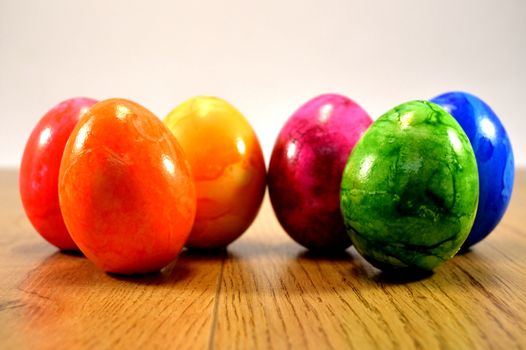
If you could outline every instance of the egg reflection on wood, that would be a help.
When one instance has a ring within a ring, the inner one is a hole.
[[[480,196],[477,213],[473,227],[467,239],[462,248],[466,249],[485,238],[496,226],[503,216],[511,198],[514,176],[514,159],[511,144],[507,133],[498,117],[487,104],[475,96],[464,92],[449,92],[436,97],[431,100],[445,109],[458,121],[467,135],[474,149],[478,167]]]
[[[264,195],[266,170],[262,151],[255,133],[249,123],[239,111],[227,102],[219,98],[202,96],[190,99],[177,107],[166,116],[164,122],[173,133],[181,145],[191,166],[197,194],[197,211],[195,223],[186,245],[195,248],[217,248],[226,246],[236,239],[247,229],[254,219],[260,207]]]
[[[341,192],[341,209],[354,245],[365,258],[380,269],[388,270],[401,268],[431,270],[454,255],[465,241],[474,221],[479,193],[476,159],[467,136],[452,116],[435,104],[423,101],[413,101],[398,106],[384,114],[368,129],[353,151],[344,170]]]
[[[344,250],[352,243],[346,233],[340,210],[339,197],[342,172],[349,154],[361,135],[372,122],[371,118],[358,104],[346,97],[335,94],[324,94],[312,99],[299,108],[288,120],[278,135],[272,154],[269,169],[268,180],[270,199],[278,220],[289,235],[300,244],[312,250]]]

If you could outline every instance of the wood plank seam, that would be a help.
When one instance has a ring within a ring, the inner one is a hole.
[[[211,350],[215,349],[215,345],[214,340],[217,327],[218,317],[218,312],[221,290],[221,286],[223,282],[223,274],[226,257],[226,252],[227,251],[223,250],[221,255],[221,262],[220,271],[218,275],[216,286],[216,290],[214,300],[214,304],[212,314],[212,320],[210,328],[208,343],[208,349]]]

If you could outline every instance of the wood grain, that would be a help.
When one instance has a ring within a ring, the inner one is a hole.
[[[288,238],[275,219],[267,199],[257,220],[247,233],[226,251],[207,255],[184,251],[176,262],[159,274],[132,278],[123,278],[102,273],[83,257],[59,253],[36,234],[24,216],[18,197],[16,171],[0,171],[0,349],[23,348],[106,348],[279,349],[288,348],[311,349],[369,348],[438,349],[483,348],[511,349],[526,348],[526,229],[524,223],[526,208],[526,171],[518,172],[512,203],[503,221],[492,235],[469,252],[450,261],[437,269],[433,275],[416,278],[386,275],[370,266],[352,249],[338,256],[326,257],[312,255]]]
[[[3,172],[0,177],[2,183],[0,202],[2,206],[0,221],[1,229],[0,256],[0,316],[0,348],[41,348],[58,349],[67,348],[122,349],[176,347],[180,349],[207,348],[219,278],[224,254],[205,255],[183,253],[175,264],[171,265],[160,274],[133,278],[123,278],[102,273],[83,257],[60,253],[40,238],[25,218],[18,198],[16,174]]]
[[[383,274],[369,265],[352,249],[338,257],[326,258],[313,256],[290,240],[272,217],[271,206],[265,206],[257,225],[241,239],[230,247],[225,264],[220,295],[214,345],[240,349],[255,348],[266,349],[296,348],[309,349],[332,348],[414,348],[418,349],[449,348],[517,348],[526,347],[526,240],[522,216],[525,212],[525,175],[522,171],[517,179],[515,196],[507,216],[494,234],[467,254],[459,256],[437,269],[433,275],[420,280],[410,280]]]

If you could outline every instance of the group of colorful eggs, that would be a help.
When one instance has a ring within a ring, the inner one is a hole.
[[[278,135],[267,174],[263,154],[255,133],[243,115],[224,100],[210,97],[199,97],[188,100],[170,112],[163,122],[141,105],[124,99],[111,99],[99,102],[84,98],[71,99],[58,104],[40,120],[27,142],[20,169],[20,192],[25,211],[34,227],[46,240],[63,250],[79,250],[104,271],[123,274],[144,273],[159,270],[175,259],[183,247],[205,249],[225,247],[241,235],[256,217],[268,182],[270,199],[279,222],[293,239],[309,249],[330,252],[347,249],[351,244],[372,264],[384,270],[401,269],[430,270],[481,240],[493,230],[503,216],[511,196],[514,172],[513,156],[509,139],[499,119],[484,102],[470,94],[454,91],[428,101],[412,101],[395,107],[374,122],[360,106],[345,96],[333,94],[321,95],[307,102],[292,115]]]

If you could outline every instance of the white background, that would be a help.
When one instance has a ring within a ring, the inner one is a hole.
[[[407,0],[403,1],[303,0],[131,1],[118,0],[56,1],[0,0],[0,166],[17,167],[27,138],[38,119],[55,104],[70,97],[85,96],[96,98],[124,97],[139,102],[162,118],[179,103],[197,94],[216,95],[225,98],[243,112],[258,133],[268,159],[275,138],[284,122],[303,102],[323,92],[337,92],[347,95],[359,103],[375,118],[397,104],[414,99],[427,99],[449,90],[465,90],[480,96],[489,103],[501,118],[511,136],[517,165],[526,166],[526,1],[522,0],[443,0],[439,1]]]

